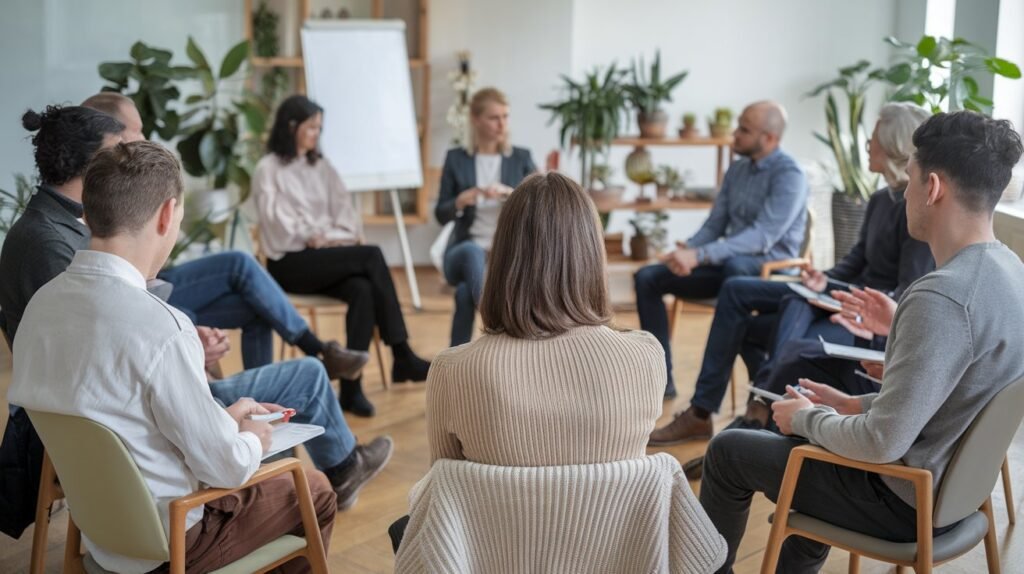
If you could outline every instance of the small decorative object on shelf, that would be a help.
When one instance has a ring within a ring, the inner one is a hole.
[[[638,213],[635,218],[629,221],[634,230],[634,234],[630,240],[630,256],[633,261],[645,261],[650,258],[652,252],[656,254],[664,250],[667,231],[664,224],[668,219],[668,215],[662,210]]]
[[[635,201],[640,202],[646,202],[651,201],[651,197],[646,197],[643,192],[643,188],[647,184],[655,182],[655,175],[653,163],[650,152],[644,146],[638,146],[627,156],[625,166],[627,178],[631,181],[640,185],[641,189],[640,194]]]
[[[685,193],[685,186],[682,178],[678,170],[669,165],[658,165],[655,175],[655,181],[657,185],[657,199],[664,199],[682,197]]]
[[[682,119],[683,123],[683,127],[679,131],[680,138],[687,139],[692,139],[698,137],[699,133],[696,124],[697,119],[696,114],[689,112],[684,114]]]
[[[709,119],[709,129],[713,138],[717,138],[728,137],[732,129],[733,111],[729,108],[721,107],[715,109],[714,117]]]
[[[470,51],[461,51],[456,54],[459,65],[458,69],[449,73],[449,81],[456,95],[455,99],[447,111],[446,120],[453,132],[451,143],[455,147],[468,145],[470,138],[470,127],[469,122],[470,108],[469,104],[475,82],[476,72],[470,68]]]

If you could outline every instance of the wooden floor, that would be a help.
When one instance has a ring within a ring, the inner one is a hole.
[[[396,452],[388,467],[362,491],[359,501],[353,508],[338,515],[329,551],[330,570],[337,573],[390,572],[393,568],[393,556],[386,530],[390,523],[407,512],[407,495],[410,487],[428,471],[428,452],[425,428],[423,385],[396,385],[389,391],[382,390],[376,364],[372,361],[366,369],[365,384],[379,414],[371,419],[349,417],[349,424],[362,442],[380,434],[390,434],[396,442]],[[437,274],[431,270],[421,270],[418,274],[425,310],[418,312],[408,310],[406,316],[414,350],[429,358],[448,345],[452,296],[442,288]],[[666,404],[662,422],[666,422],[675,411],[685,407],[692,391],[697,365],[709,325],[709,314],[685,315],[679,325],[674,347],[680,399],[673,404]],[[739,551],[736,573],[758,572],[768,531],[767,517],[774,507],[759,495],[752,510],[747,534]],[[1008,527],[1001,487],[994,494],[995,515],[1004,572],[1024,572],[1024,536]],[[0,534],[0,573],[27,572],[31,534],[30,530],[16,541]],[[46,572],[59,572],[68,513],[60,511],[51,522]],[[939,568],[939,572],[985,572],[984,554],[980,546],[966,556]],[[1017,481],[1018,501],[1024,496],[1024,434],[1019,433],[1011,449],[1010,458]],[[10,357],[5,347],[0,353],[0,423],[7,423],[6,392],[10,379]],[[699,443],[663,449],[683,461],[701,453],[705,444]],[[846,572],[847,554],[836,549],[832,554],[824,571],[832,573]],[[336,321],[325,321],[320,325],[324,338],[342,337],[341,324]],[[616,316],[617,324],[624,327],[638,327],[636,312],[620,311]],[[889,572],[892,568],[866,559],[862,565],[862,572]],[[404,277],[396,271],[396,283],[404,303],[409,301]],[[715,424],[720,429],[732,419],[727,403]],[[234,351],[226,366],[228,371],[238,368],[238,353]],[[745,394],[739,392],[741,404]]]

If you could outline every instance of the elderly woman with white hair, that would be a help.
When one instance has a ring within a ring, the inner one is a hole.
[[[847,345],[855,343],[853,334],[830,321],[830,312],[811,305],[804,297],[794,294],[787,284],[745,277],[727,279],[720,292],[691,408],[677,415],[671,423],[652,432],[649,445],[662,446],[699,438],[711,438],[710,412],[718,411],[728,386],[733,365],[741,350],[754,382],[770,379],[774,361],[791,341],[812,339],[820,352],[819,335],[828,341]],[[873,194],[868,201],[858,243],[831,269],[822,271],[809,267],[802,272],[802,285],[816,292],[838,289],[845,290],[853,286],[873,288],[897,299],[911,283],[935,267],[928,245],[909,236],[903,194],[908,181],[906,166],[914,151],[912,136],[916,128],[930,116],[927,111],[909,103],[891,103],[883,106],[868,145],[868,169],[884,178],[886,186]],[[762,403],[748,403],[748,419],[759,419],[766,423],[770,410]],[[757,329],[771,332],[770,337],[754,333]],[[822,376],[816,370],[806,375]]]

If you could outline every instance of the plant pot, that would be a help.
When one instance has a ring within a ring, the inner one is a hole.
[[[634,235],[630,240],[630,259],[636,261],[645,261],[649,259],[649,244],[645,236]]]
[[[693,139],[698,138],[700,134],[696,127],[691,125],[692,126],[687,126],[679,130],[679,137],[683,139]]]
[[[833,193],[831,198],[834,244],[834,258],[837,262],[847,254],[859,240],[866,209],[866,202],[860,199],[854,198],[837,191]]]
[[[638,113],[637,120],[639,127],[641,138],[656,139],[661,139],[665,137],[668,120],[667,114],[661,110],[657,110],[649,115],[643,112]]]
[[[672,189],[668,186],[658,185],[656,188],[656,195],[658,199],[666,199],[670,196]]]
[[[720,138],[729,137],[731,130],[731,126],[729,125],[717,124],[709,122],[709,130],[712,138]]]
[[[599,209],[604,205],[609,204],[615,204],[620,201],[625,191],[625,186],[611,186],[601,189],[588,189],[588,193]]]
[[[604,236],[604,242],[606,255],[611,256],[620,256],[624,254],[623,244],[624,236],[621,232],[616,233],[606,233]]]

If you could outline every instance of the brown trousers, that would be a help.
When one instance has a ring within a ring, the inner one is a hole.
[[[291,473],[264,480],[256,485],[208,503],[202,520],[186,532],[186,573],[203,573],[215,570],[239,559],[267,543],[285,534],[303,535],[303,528]],[[319,471],[307,470],[306,474],[325,550],[329,545],[337,509],[336,496],[326,476]],[[276,572],[289,573],[310,572],[310,567],[305,558],[298,558],[279,567]],[[153,572],[166,572],[169,566],[165,564]]]

